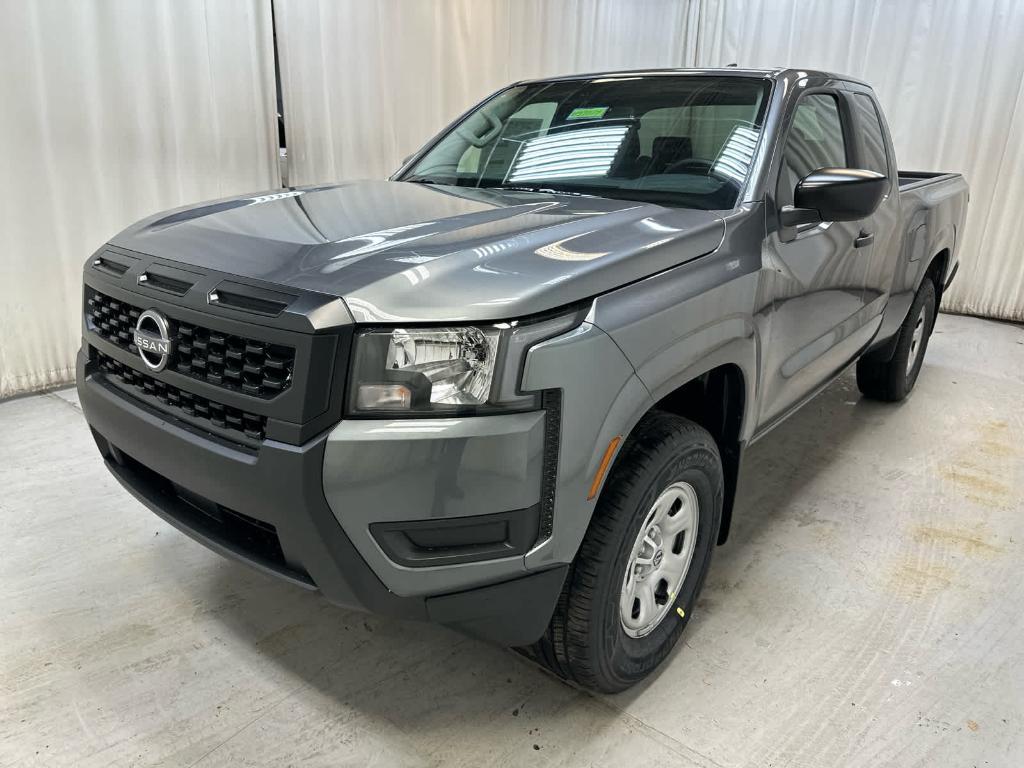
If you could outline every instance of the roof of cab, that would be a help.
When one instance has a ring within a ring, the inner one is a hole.
[[[719,68],[665,68],[626,70],[617,70],[577,74],[522,80],[521,83],[549,82],[558,81],[627,78],[650,76],[669,76],[702,75],[749,77],[760,77],[773,80],[785,78],[813,78],[818,77],[852,82],[867,85],[864,81],[846,75],[811,69],[781,68],[754,68],[723,67]]]

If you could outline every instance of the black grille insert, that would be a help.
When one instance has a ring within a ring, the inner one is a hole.
[[[87,312],[94,330],[106,340],[133,353],[137,353],[138,349],[133,342],[133,332],[142,310],[138,308],[99,293],[92,293],[87,302]]]
[[[267,420],[265,416],[249,413],[182,390],[134,369],[94,349],[95,360],[100,370],[136,390],[139,395],[154,399],[166,408],[176,409],[187,416],[208,422],[219,429],[237,433],[253,442],[264,439]]]
[[[168,318],[174,347],[167,365],[168,369],[214,385],[256,397],[271,398],[290,387],[294,370],[295,354],[294,348],[221,332],[213,329]],[[96,332],[106,340],[134,354],[138,352],[133,340],[134,327],[141,313],[140,308],[93,290],[87,301],[87,313]]]

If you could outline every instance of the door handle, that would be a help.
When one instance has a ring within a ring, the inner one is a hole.
[[[866,233],[862,231],[860,235],[854,240],[854,248],[861,248],[872,244],[874,240],[874,233]]]

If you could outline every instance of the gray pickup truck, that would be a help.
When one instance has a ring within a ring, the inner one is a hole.
[[[892,402],[907,396],[917,379],[943,291],[955,275],[969,191],[957,174],[900,173],[876,98],[865,83],[821,71],[727,69],[605,73],[523,82],[505,88],[462,115],[388,180],[291,189],[203,204],[153,216],[126,229],[91,257],[84,266],[83,342],[77,365],[81,403],[105,463],[123,486],[165,520],[209,547],[353,608],[440,623],[526,652],[561,676],[595,690],[620,691],[649,674],[670,652],[692,615],[716,545],[726,542],[743,451],[854,363],[863,395]]]

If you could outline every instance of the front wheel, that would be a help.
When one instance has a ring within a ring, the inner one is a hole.
[[[879,360],[868,354],[858,360],[856,373],[858,387],[865,396],[874,399],[893,402],[904,399],[913,388],[919,375],[935,319],[937,308],[935,285],[930,279],[925,278],[899,331],[894,353],[889,360]]]
[[[590,689],[608,693],[624,690],[650,674],[671,651],[689,620],[708,570],[719,529],[723,500],[723,470],[717,445],[709,433],[691,421],[668,413],[653,412],[642,419],[625,444],[608,479],[545,636],[529,650],[529,654],[561,676]]]

